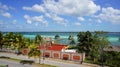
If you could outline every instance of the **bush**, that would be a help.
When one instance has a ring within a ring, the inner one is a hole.
[[[6,66],[0,66],[1,67],[8,67]]]
[[[20,63],[23,64],[31,64],[35,62],[31,60],[30,60],[21,60]]]
[[[0,56],[0,58],[4,58],[9,59],[11,57]]]

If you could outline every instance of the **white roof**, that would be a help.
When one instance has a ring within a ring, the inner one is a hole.
[[[62,52],[71,52],[75,53],[77,51],[75,49],[71,49],[67,50],[69,49],[66,50],[62,49]]]

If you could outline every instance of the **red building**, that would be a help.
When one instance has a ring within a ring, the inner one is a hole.
[[[38,47],[40,50],[42,54],[42,56],[50,58],[60,59],[73,61],[82,62],[83,62],[83,61],[85,57],[85,53],[78,53],[74,51],[71,51],[70,49],[70,51],[65,48],[69,47],[67,45],[59,44],[51,44],[53,45],[49,44],[44,44],[46,45],[42,45]],[[24,49],[22,50],[23,54],[28,54],[29,50],[28,49]]]
[[[54,44],[52,45],[49,44],[45,45],[39,46],[40,51],[41,49],[42,55],[42,56],[52,58],[59,59],[68,60],[82,62],[84,60],[85,54],[84,53],[70,52],[66,51],[67,45],[58,44]]]

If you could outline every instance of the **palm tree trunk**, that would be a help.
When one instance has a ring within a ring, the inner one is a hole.
[[[41,61],[40,57],[39,56],[39,65]]]

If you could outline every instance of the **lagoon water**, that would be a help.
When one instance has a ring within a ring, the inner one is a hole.
[[[64,38],[65,39],[60,42],[61,43],[67,44],[67,37],[68,39],[69,35],[73,35],[75,40],[76,40],[77,43],[77,36],[78,32],[20,32],[26,37],[32,39],[34,39],[37,34],[39,34],[43,37],[50,37],[54,38],[57,33],[60,37],[60,38]],[[120,32],[111,32],[109,33],[108,33],[104,36],[108,36],[108,38],[111,43],[110,45],[116,45],[120,46],[120,39],[119,41],[120,36]]]

